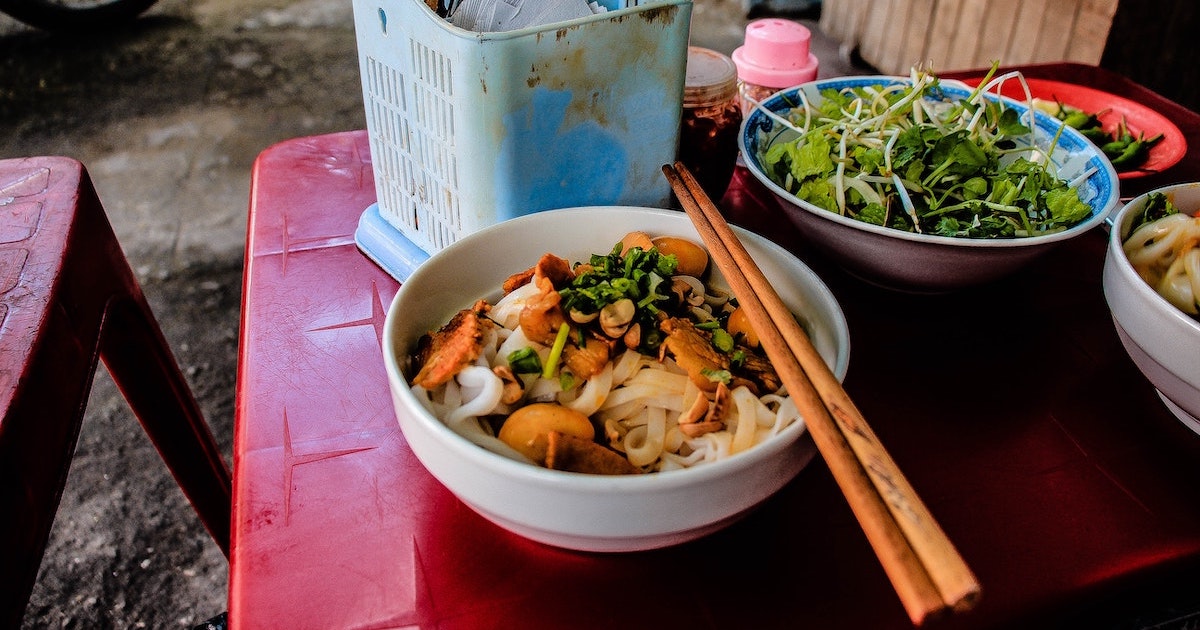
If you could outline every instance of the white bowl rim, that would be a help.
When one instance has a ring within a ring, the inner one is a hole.
[[[807,433],[807,423],[802,419],[785,428],[773,438],[734,456],[695,467],[636,475],[598,475],[548,469],[506,457],[471,442],[428,413],[408,414],[409,421],[417,422],[438,436],[441,444],[477,465],[537,486],[558,487],[568,479],[582,491],[594,494],[615,494],[650,488],[663,489],[687,486],[730,475],[754,467],[762,460],[773,457],[786,448],[797,448],[795,443]],[[774,250],[797,263],[812,282],[812,288],[833,306],[834,324],[832,332],[842,349],[833,371],[840,380],[847,373],[850,342],[847,323],[839,302],[821,278],[799,258],[768,238],[731,224],[741,238],[750,238],[762,247]],[[395,295],[386,313],[382,338],[384,361],[393,395],[402,396],[410,409],[423,409],[409,387],[395,388],[394,383],[407,381],[397,357],[387,344],[395,336],[401,315],[398,307],[406,286],[422,273],[423,265],[416,269]],[[513,218],[470,234],[446,247],[443,252],[471,248],[477,240],[488,238],[492,230],[537,220],[537,215],[548,213],[585,213],[615,209],[644,211],[670,216],[687,217],[681,211],[633,206],[584,206],[549,210]]]
[[[986,239],[922,234],[873,224],[847,217],[807,204],[782,188],[763,172],[759,166],[756,157],[750,156],[745,141],[746,131],[753,116],[761,116],[757,108],[744,118],[738,137],[739,147],[747,167],[760,182],[789,203],[809,213],[845,226],[883,236],[930,245],[942,245],[971,248],[1003,248],[1039,246],[1071,238],[1080,233],[1088,231],[1111,216],[1118,207],[1119,195],[1119,181],[1115,170],[1107,160],[1102,160],[1113,186],[1113,191],[1104,207],[1094,213],[1087,219],[1060,232],[1023,237],[999,239]],[[911,82],[909,77],[889,75],[858,75],[820,79],[781,90],[762,102],[763,106],[803,89],[832,83],[859,82]],[[988,92],[988,96],[997,98],[1024,108],[1025,104],[1014,99]],[[955,84],[956,88],[973,89],[960,81],[948,80],[939,82]]]

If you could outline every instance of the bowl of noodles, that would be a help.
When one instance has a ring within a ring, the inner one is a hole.
[[[856,277],[873,284],[911,293],[944,293],[992,282],[1024,267],[1054,247],[1103,223],[1118,202],[1118,178],[1108,158],[1081,133],[1025,102],[993,93],[1002,86],[1024,81],[1018,73],[990,76],[975,88],[916,70],[909,76],[855,76],[823,79],[783,90],[766,99],[745,118],[738,141],[749,171],[778,199],[783,210],[813,248]]]
[[[794,403],[780,385],[722,278],[709,262],[696,230],[683,212],[650,208],[603,206],[544,211],[508,220],[467,236],[429,258],[401,286],[387,313],[383,338],[384,357],[397,418],[409,447],[430,473],[470,508],[505,530],[548,545],[584,551],[619,552],[658,548],[690,541],[730,525],[783,487],[814,457],[815,449]],[[848,327],[836,299],[816,274],[789,252],[764,237],[734,228],[839,380],[847,372],[849,353]]]
[[[1200,434],[1200,268],[1200,183],[1184,183],[1157,189],[1133,199],[1115,215],[1104,265],[1102,285],[1118,335],[1125,349],[1141,371],[1157,390],[1165,405],[1189,428]]]

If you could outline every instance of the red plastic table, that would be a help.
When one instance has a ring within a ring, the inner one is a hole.
[[[382,318],[398,284],[358,252],[352,239],[358,217],[375,198],[366,133],[355,131],[286,141],[261,153],[253,172],[245,277],[235,444],[235,495],[229,607],[231,627],[246,628],[764,628],[768,627],[907,628],[911,624],[827,469],[819,458],[759,510],[713,536],[677,547],[631,554],[586,554],[545,547],[508,533],[471,512],[428,474],[408,449],[391,406],[380,347]],[[768,234],[809,262],[833,288],[849,319],[852,352],[846,387],[984,586],[975,610],[927,625],[936,628],[1002,628],[1127,619],[1200,603],[1188,597],[1200,576],[1200,438],[1172,417],[1120,347],[1099,286],[1106,234],[1101,228],[1059,249],[1026,271],[988,287],[945,296],[900,295],[853,280],[812,253],[746,171],[740,171],[725,201],[735,221]],[[1137,99],[1155,96],[1130,82],[1089,67],[1056,66],[1028,71],[1050,77],[1055,71]],[[1200,117],[1169,102],[1164,109],[1199,148]],[[1200,178],[1200,161],[1194,151],[1166,179]]]

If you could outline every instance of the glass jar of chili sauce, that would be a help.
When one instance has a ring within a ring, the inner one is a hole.
[[[720,201],[730,183],[738,154],[738,135],[742,120],[742,113],[737,85],[737,69],[731,58],[719,52],[701,47],[689,46],[682,109],[678,158],[694,175],[706,194],[715,202]]]

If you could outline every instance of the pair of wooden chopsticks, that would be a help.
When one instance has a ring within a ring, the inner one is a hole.
[[[798,407],[817,446],[881,562],[914,625],[949,611],[969,609],[980,596],[979,582],[924,505],[798,323],[688,169],[680,162],[662,168],[682,206],[691,218],[715,262],[746,312],[767,354]]]

